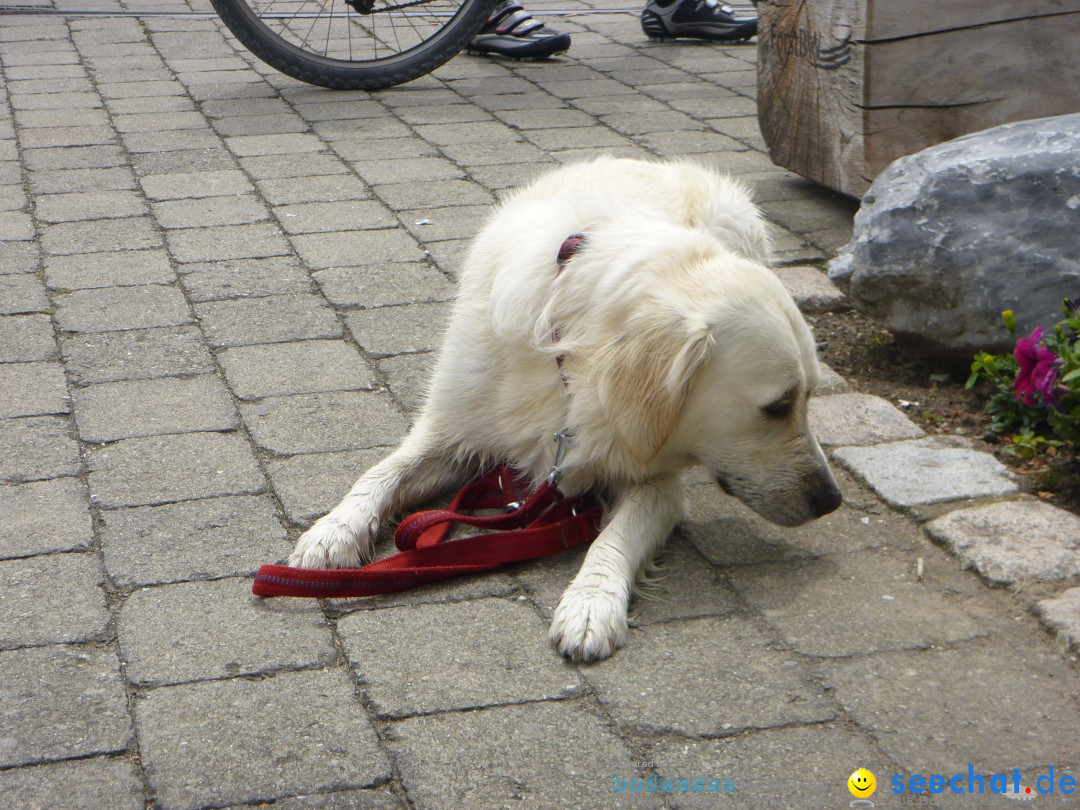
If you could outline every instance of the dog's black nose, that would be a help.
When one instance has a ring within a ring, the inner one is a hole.
[[[836,510],[842,504],[842,494],[834,482],[829,481],[815,490],[810,494],[810,506],[815,517],[821,517]]]

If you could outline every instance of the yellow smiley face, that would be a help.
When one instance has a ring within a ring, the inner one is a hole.
[[[876,788],[876,780],[873,773],[864,768],[860,768],[850,775],[848,782],[848,788],[852,795],[858,798],[863,798],[871,796],[874,792]]]

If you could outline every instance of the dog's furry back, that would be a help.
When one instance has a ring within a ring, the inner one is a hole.
[[[483,421],[432,419],[447,431],[441,439],[449,447],[467,447],[470,455],[492,462],[509,460],[520,469],[541,476],[550,465],[553,448],[536,437],[567,428],[567,393],[554,369],[555,356],[570,352],[566,374],[585,373],[577,364],[603,350],[599,344],[578,352],[581,336],[610,335],[625,329],[624,320],[644,295],[662,299],[666,292],[674,293],[671,305],[648,310],[660,319],[672,308],[686,316],[685,300],[673,286],[688,280],[663,278],[665,266],[693,267],[695,256],[707,257],[721,251],[758,265],[768,262],[769,246],[765,225],[743,186],[692,162],[654,163],[608,158],[567,167],[542,177],[507,197],[474,241],[461,272],[456,309],[433,380],[428,408],[435,414],[485,414]],[[616,460],[615,441],[599,425],[588,432],[606,468],[588,471],[601,477],[628,474],[636,465],[632,459]],[[555,259],[565,237],[588,228],[586,246],[570,271],[560,275]],[[655,273],[641,272],[640,262],[655,254]],[[560,325],[568,328],[557,343],[551,333]],[[574,407],[587,410],[589,400],[578,395]],[[574,330],[574,324],[590,323],[590,329]],[[703,285],[714,288],[715,277],[703,280]],[[681,252],[686,260],[671,261]]]

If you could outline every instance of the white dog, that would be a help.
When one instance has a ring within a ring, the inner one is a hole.
[[[301,536],[288,563],[307,568],[353,567],[369,559],[379,526],[388,517],[463,482],[481,468],[506,462],[537,483],[549,476],[556,448],[551,436],[563,430],[574,437],[562,465],[561,488],[567,495],[598,488],[610,505],[604,527],[556,608],[549,636],[562,654],[579,661],[606,658],[626,641],[628,600],[636,578],[685,514],[680,470],[703,463],[722,488],[771,521],[793,527],[835,510],[842,498],[822,453],[807,425],[807,402],[820,376],[811,333],[790,296],[767,266],[768,242],[764,222],[741,186],[690,162],[656,163],[606,158],[558,169],[513,194],[499,207],[473,244],[460,278],[458,298],[421,415],[399,449],[361,477],[342,502]]]

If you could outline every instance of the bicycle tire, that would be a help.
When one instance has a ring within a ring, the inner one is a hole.
[[[331,89],[381,90],[425,76],[462,51],[484,24],[496,0],[368,0],[371,13],[361,13],[344,0],[210,0],[218,16],[245,48],[270,66],[300,81]]]

